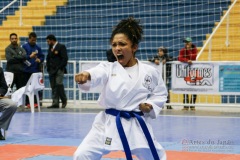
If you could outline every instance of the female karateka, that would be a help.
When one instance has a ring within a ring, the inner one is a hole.
[[[77,149],[74,154],[74,160],[99,160],[103,155],[112,151],[123,150],[125,153],[127,160],[132,160],[132,155],[136,155],[139,160],[165,160],[166,156],[165,152],[154,136],[149,120],[156,118],[159,114],[167,98],[167,91],[159,71],[153,67],[146,64],[144,64],[134,57],[138,48],[138,44],[142,38],[143,30],[138,21],[133,18],[128,18],[119,22],[119,23],[114,29],[111,36],[110,42],[114,54],[118,61],[112,62],[103,62],[95,67],[80,73],[75,76],[75,81],[79,84],[79,88],[87,91],[94,87],[103,86],[98,102],[102,106],[107,110],[98,113],[94,121],[91,130]]]

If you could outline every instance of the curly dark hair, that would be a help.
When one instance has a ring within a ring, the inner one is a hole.
[[[138,45],[141,40],[142,40],[143,32],[143,28],[140,24],[140,21],[133,18],[134,17],[129,17],[129,18],[121,20],[117,25],[112,32],[110,40],[110,44],[111,43],[115,35],[121,33],[127,36],[129,40],[134,44],[132,45]]]

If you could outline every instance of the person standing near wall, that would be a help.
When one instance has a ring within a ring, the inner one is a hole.
[[[11,87],[12,89],[14,85],[16,85],[16,89],[18,89],[24,86],[25,86],[25,79],[24,81],[26,74],[25,76],[24,68],[25,64],[29,62],[26,59],[26,52],[23,48],[18,45],[18,37],[16,33],[11,33],[10,36],[10,40],[11,44],[10,45],[6,47],[5,51],[6,61],[7,59],[6,71],[11,72],[15,75],[14,76],[13,82]]]
[[[157,65],[159,65],[161,62],[164,66],[166,64],[166,78],[166,84],[168,91],[168,98],[166,102],[166,103],[170,103],[170,97],[171,81],[171,64],[168,64],[165,63],[173,60],[168,54],[168,49],[165,47],[162,46],[158,48],[158,54],[148,61],[155,63]],[[167,104],[167,109],[173,109],[172,106],[168,105]],[[163,71],[162,73],[164,73]]]
[[[184,48],[183,48],[180,50],[178,59],[179,61],[184,63],[188,63],[188,65],[192,65],[192,61],[195,61],[197,56],[198,51],[196,45],[192,43],[192,39],[190,37],[186,37],[183,41],[185,44]],[[188,94],[183,94],[183,103],[185,104],[189,103],[189,98]],[[193,104],[195,104],[197,96],[198,95],[192,94],[190,103]],[[185,107],[181,110],[188,110],[189,108],[189,106],[183,106]],[[195,106],[190,106],[191,111],[192,110],[195,110]]]
[[[37,36],[35,32],[31,32],[29,35],[28,42],[21,46],[25,49],[27,57],[27,61],[30,63],[27,65],[25,63],[24,73],[25,71],[25,85],[26,85],[29,79],[33,73],[42,72],[42,67],[44,60],[44,55],[42,52],[42,51],[41,47],[36,44],[37,38]],[[29,102],[27,97],[26,103],[28,107],[29,106],[30,108]],[[40,91],[40,99],[42,99],[42,91]],[[35,107],[37,107],[37,104],[34,104]],[[35,97],[35,101],[36,103],[36,99]]]
[[[67,73],[66,67],[68,62],[68,59],[67,50],[64,44],[60,44],[57,40],[55,36],[52,34],[51,34],[46,37],[47,43],[49,46],[48,53],[46,61],[47,71],[49,74],[50,83],[52,90],[52,105],[46,108],[59,108],[59,97],[61,100],[62,104],[62,108],[65,108],[67,104],[67,99],[64,88],[63,81],[64,77],[64,73]]]

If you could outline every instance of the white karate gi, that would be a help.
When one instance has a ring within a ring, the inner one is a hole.
[[[139,111],[139,103],[148,103],[152,105],[153,109],[150,113],[144,113],[143,119],[144,119],[151,135],[159,156],[161,160],[165,160],[166,156],[165,152],[161,145],[157,141],[153,134],[152,128],[149,123],[148,120],[156,118],[159,114],[167,98],[167,91],[160,72],[152,66],[142,63],[138,61],[139,76],[137,80],[133,82],[124,68],[117,61],[113,63],[107,62],[103,62],[91,69],[87,70],[91,76],[91,81],[82,85],[79,85],[80,89],[89,90],[100,85],[103,86],[101,94],[98,101],[99,104],[107,109],[113,108],[117,110],[132,111]],[[111,152],[109,151],[123,150],[122,144],[116,125],[116,117],[108,114],[102,111],[95,118],[92,128],[74,154],[74,160],[97,160],[101,159],[102,155]],[[121,117],[122,126],[123,126],[132,154],[136,155],[139,159],[146,160],[151,160],[152,155],[148,143],[142,130],[136,118],[132,118],[128,120]]]

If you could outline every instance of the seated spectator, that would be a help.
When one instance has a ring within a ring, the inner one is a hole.
[[[16,111],[17,109],[17,104],[15,104],[12,100],[5,97],[4,96],[7,92],[8,88],[4,75],[3,69],[0,66],[0,112],[2,112],[2,115],[0,117],[0,140],[5,140],[5,138],[2,134],[2,130],[8,130],[8,128],[10,124],[12,117]]]

